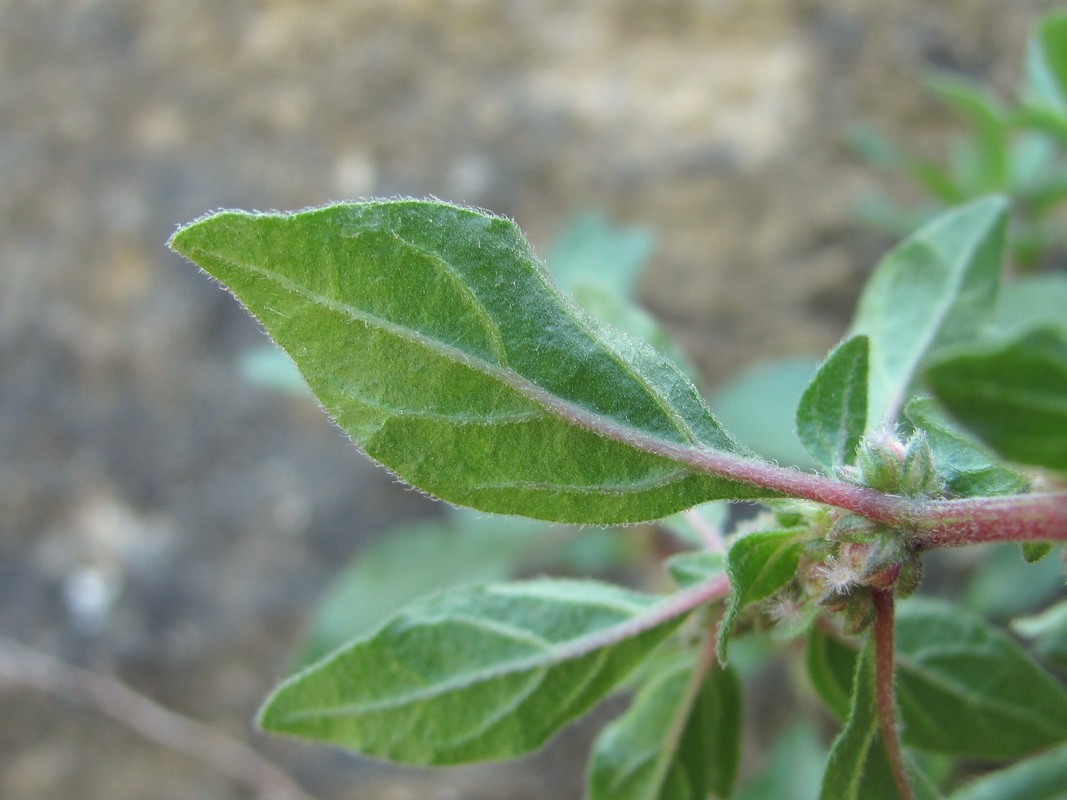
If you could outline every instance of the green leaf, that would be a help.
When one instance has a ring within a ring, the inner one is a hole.
[[[810,800],[818,795],[823,769],[827,754],[818,732],[811,723],[803,719],[793,721],[786,730],[777,736],[771,746],[765,766],[747,782],[743,784],[736,796],[737,800]]]
[[[717,540],[722,537],[730,514],[730,504],[725,502],[711,502],[670,516],[660,521],[661,526],[684,542],[705,547],[710,536]]]
[[[904,800],[897,787],[882,735],[875,702],[875,674],[873,644],[869,642],[858,658],[853,683],[856,688],[845,726],[833,744],[823,778],[820,800]],[[917,796],[922,797],[931,793],[917,780]]]
[[[993,453],[951,422],[940,409],[936,401],[928,397],[912,399],[905,408],[905,415],[912,424],[925,432],[939,473],[945,480],[951,494],[962,497],[1002,495],[1025,492],[1029,487],[1029,479],[1017,471],[998,464]]]
[[[566,522],[610,524],[655,519],[707,500],[749,498],[768,494],[749,485],[696,471],[670,458],[651,454],[688,446],[737,453],[741,449],[713,418],[692,383],[651,348],[596,322],[553,286],[516,226],[507,220],[439,202],[383,201],[336,205],[291,215],[221,212],[178,230],[170,245],[224,283],[296,361],[306,381],[335,420],[371,456],[415,486],[454,503],[489,511]]]
[[[1008,173],[1009,140],[1005,113],[997,100],[984,87],[948,74],[942,74],[930,79],[927,85],[973,124],[975,155],[973,167],[967,171],[966,182],[969,193],[977,194],[1006,188],[1006,180]]]
[[[308,396],[308,388],[298,369],[290,357],[283,351],[271,344],[249,350],[242,354],[239,364],[239,370],[242,378],[249,384],[293,395]]]
[[[1067,275],[1052,273],[1022,276],[1004,283],[1001,290],[996,311],[996,329],[999,334],[1006,335],[1018,334],[1034,328],[1049,325],[1067,327]]]
[[[464,584],[496,581],[511,577],[519,564],[526,562],[536,553],[542,556],[546,549],[558,550],[561,543],[573,536],[573,529],[547,529],[543,523],[508,517],[479,518],[472,512],[454,510],[448,518],[416,524],[390,531],[364,551],[334,580],[319,604],[301,652],[300,664],[311,663],[356,637],[367,633],[400,608],[419,597]]]
[[[1053,545],[1049,542],[1024,542],[1020,544],[1024,561],[1029,564],[1037,563],[1051,552]]]
[[[721,389],[712,400],[718,419],[744,444],[765,458],[806,469],[815,467],[816,463],[799,440],[796,425],[796,409],[803,393],[816,371],[819,362],[809,358],[791,358],[762,363],[744,371]]]
[[[772,596],[793,578],[798,567],[800,553],[804,543],[801,529],[785,529],[750,533],[735,540],[727,553],[727,571],[733,591],[729,598],[727,609],[720,624],[718,634],[718,658],[725,664],[730,636],[738,615],[746,606]]]
[[[1067,469],[1067,328],[1042,327],[1010,339],[953,350],[932,361],[927,373],[928,383],[940,401],[953,416],[1001,455],[1013,461],[1058,469]]]
[[[864,336],[856,336],[841,343],[830,353],[803,394],[795,417],[799,438],[809,452],[821,466],[828,469],[852,463],[855,459],[856,449],[866,427],[868,364],[868,339]]]
[[[816,692],[835,716],[842,721],[847,718],[851,704],[855,667],[857,655],[855,646],[843,641],[820,626],[813,626],[808,636],[806,662],[808,676]]]
[[[711,794],[724,798],[730,793],[737,771],[740,752],[740,686],[733,671],[713,663],[705,669],[696,663],[691,652],[660,669],[639,689],[629,710],[600,734],[594,747],[588,774],[588,800],[706,800]]]
[[[1051,606],[1038,614],[1028,617],[1012,620],[1011,627],[1018,635],[1032,642],[1033,651],[1041,658],[1054,663],[1061,668],[1067,667],[1067,599]]]
[[[1044,559],[1034,564],[1027,564],[1020,558],[1018,545],[1011,543],[988,546],[987,553],[970,577],[964,596],[964,603],[969,610],[982,616],[1004,621],[1022,614],[1032,613],[1052,600],[1063,587],[1062,566],[1053,559]]]
[[[1067,796],[1064,777],[1067,773],[1067,746],[1062,746],[1048,752],[1016,764],[1008,768],[981,777],[950,796],[949,800],[1064,800]]]
[[[457,590],[417,603],[397,614],[369,637],[357,641],[283,683],[267,701],[258,718],[263,729],[334,743],[370,756],[414,764],[446,764],[513,757],[536,749],[561,727],[593,706],[679,624],[684,615],[703,600],[695,591],[660,599],[589,581],[541,579],[517,584],[501,584]]]
[[[602,214],[586,213],[575,217],[557,237],[545,261],[562,290],[573,294],[576,286],[586,283],[597,282],[628,298],[635,297],[639,277],[656,245],[656,238],[650,230],[639,228],[627,228],[614,225]]]
[[[1055,679],[1027,657],[1026,653],[1006,635],[957,607],[941,602],[914,598],[899,605],[896,622],[897,696],[901,710],[906,744],[932,751],[992,759],[1016,758],[1067,741],[1067,692]]]
[[[682,588],[688,588],[723,573],[725,569],[725,561],[722,553],[706,551],[694,551],[678,554],[667,559],[664,564],[674,581]]]
[[[1061,113],[1067,116],[1067,13],[1059,12],[1045,17],[1032,36],[1028,45],[1026,64],[1029,99]]]
[[[858,311],[849,335],[867,335],[870,340],[870,375],[867,422],[868,430],[895,419],[908,397],[910,387],[929,350],[973,337],[988,323],[994,309],[1005,237],[1007,209],[1002,197],[983,198],[943,214],[888,254],[878,266],[860,298]]]

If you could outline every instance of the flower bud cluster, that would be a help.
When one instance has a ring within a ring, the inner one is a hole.
[[[897,429],[883,428],[874,431],[864,437],[859,445],[855,465],[841,468],[838,476],[850,482],[891,494],[913,497],[929,497],[943,495],[945,483],[938,471],[925,432],[919,430],[911,434],[905,442]]]

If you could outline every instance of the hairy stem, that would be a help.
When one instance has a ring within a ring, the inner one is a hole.
[[[1054,541],[1067,540],[1067,492],[1049,493],[931,502],[917,507],[913,515],[912,530],[912,543],[923,550],[999,541]]]
[[[904,765],[902,749],[896,723],[894,680],[894,598],[891,590],[875,590],[872,594],[876,614],[873,631],[875,650],[875,699],[882,737],[892,771],[902,800],[912,800],[913,796]]]

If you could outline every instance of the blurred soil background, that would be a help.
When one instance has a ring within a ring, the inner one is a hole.
[[[489,800],[578,797],[591,727],[579,726],[539,756],[517,762],[427,773],[389,768],[330,750],[255,735],[249,723],[262,697],[286,671],[302,624],[328,581],[363,545],[399,521],[440,513],[434,504],[371,465],[309,401],[266,391],[240,379],[241,354],[265,342],[256,325],[225,292],[164,248],[175,226],[216,208],[291,209],[362,196],[429,195],[491,209],[516,219],[542,253],[574,213],[596,208],[617,222],[654,229],[659,241],[641,298],[682,342],[713,390],[741,366],[761,357],[819,354],[840,337],[865,276],[890,242],[855,222],[858,195],[878,185],[906,200],[908,190],[860,162],[844,142],[849,126],[862,122],[936,156],[957,123],[920,85],[931,68],[955,70],[1007,93],[1018,83],[1027,30],[1054,3],[992,0],[777,0],[619,0],[590,3],[480,0],[420,1],[0,0],[0,635],[124,683],[166,706],[257,748],[320,799]],[[257,797],[247,785],[64,700],[10,680],[0,684],[0,796],[8,800]]]

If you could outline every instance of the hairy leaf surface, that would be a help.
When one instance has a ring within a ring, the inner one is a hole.
[[[224,283],[289,354],[324,407],[366,452],[414,485],[444,499],[483,510],[566,522],[621,523],[654,519],[710,499],[767,496],[749,485],[702,473],[659,453],[681,446],[738,453],[740,447],[715,421],[689,379],[650,347],[598,323],[553,285],[514,223],[437,201],[383,201],[336,205],[291,215],[221,212],[179,230],[170,245]]]
[[[696,605],[685,592],[662,599],[588,581],[542,579],[527,582],[460,589],[418,602],[390,619],[370,637],[357,641],[280,685],[259,714],[264,729],[338,744],[367,755],[414,764],[447,764],[515,756],[538,748],[549,736],[597,702],[678,625],[685,614]]]
[[[896,419],[907,399],[912,382],[927,353],[934,348],[973,337],[990,321],[995,305],[1004,244],[1007,214],[1005,201],[997,196],[975,201],[938,217],[888,254],[879,265],[864,290],[849,336],[864,334],[870,339],[870,376],[867,423],[869,429]]]
[[[740,685],[732,670],[712,664],[705,670],[696,663],[695,653],[687,653],[655,672],[637,693],[628,711],[599,735],[594,749],[588,775],[588,800],[706,800],[709,796],[728,797],[736,775],[740,751]]]
[[[841,343],[830,353],[803,394],[796,415],[797,430],[802,443],[820,465],[828,469],[852,463],[855,459],[856,449],[866,426],[868,394],[868,340],[866,336],[856,336]]]

